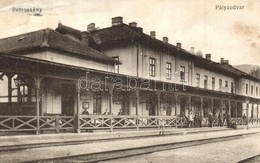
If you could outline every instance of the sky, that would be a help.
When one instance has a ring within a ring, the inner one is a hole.
[[[40,0],[0,0],[0,38],[8,37],[45,28],[50,28],[55,29],[60,21],[63,24],[83,31],[87,29],[87,25],[91,23],[95,23],[96,27],[103,28],[111,26],[111,17],[122,16],[124,23],[137,22],[138,27],[142,27],[145,33],[149,34],[152,31],[156,31],[156,38],[161,40],[165,36],[169,38],[169,43],[174,44],[181,42],[184,49],[188,50],[192,47],[195,47],[195,51],[201,50],[204,55],[208,53],[212,54],[212,60],[219,62],[221,57],[225,58],[233,65],[247,64],[260,65],[260,0],[163,0]],[[36,7],[42,9],[42,16],[34,16],[30,14],[22,12],[13,12],[13,7],[18,8],[31,8]],[[242,10],[222,10],[216,9],[216,5],[223,6],[244,6]]]

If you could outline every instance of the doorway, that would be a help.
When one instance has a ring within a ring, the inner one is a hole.
[[[101,111],[101,94],[99,92],[95,92],[93,98],[93,114],[99,115],[102,114]]]
[[[156,106],[155,100],[153,98],[149,98],[147,101],[147,105],[149,110],[149,116],[155,116]]]
[[[71,116],[75,115],[74,114],[75,100],[75,87],[74,85],[64,84],[62,87],[62,115]]]

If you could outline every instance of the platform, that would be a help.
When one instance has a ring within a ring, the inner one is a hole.
[[[29,135],[16,135],[0,136],[0,147],[7,146],[18,146],[32,144],[38,144],[55,143],[70,142],[87,141],[94,142],[92,141],[106,140],[117,139],[130,138],[139,137],[154,136],[158,136],[161,130],[157,128],[155,129],[150,129],[135,131],[137,130],[121,130],[113,132],[97,132],[91,133],[87,132],[79,133],[63,133],[51,134]],[[198,133],[205,132],[215,132],[220,131],[233,130],[226,127],[215,127],[211,128],[207,127],[202,127],[204,128],[168,128],[164,129],[164,135],[182,135]],[[239,126],[238,130],[239,129],[243,129],[247,126]],[[260,127],[260,126],[254,126],[254,128],[256,127]],[[252,125],[251,128],[253,128]]]
[[[1,161],[6,162],[26,162],[30,161],[50,159],[59,157],[63,157],[89,154],[102,153],[102,152],[124,150],[130,148],[135,148],[148,146],[161,144],[174,143],[179,143],[187,141],[197,141],[201,139],[207,139],[228,136],[243,134],[248,134],[253,133],[260,132],[260,128],[251,128],[248,130],[244,128],[240,128],[236,130],[225,128],[197,128],[195,129],[176,129],[167,131],[168,136],[152,137],[145,137],[136,139],[132,138],[128,139],[121,139],[110,141],[96,141],[89,143],[79,144],[75,145],[55,146],[44,147],[38,148],[34,148],[23,150],[19,150],[19,155],[17,155],[17,151],[10,152],[6,151],[2,151],[0,154]],[[118,137],[126,137],[130,135],[134,135],[142,136],[154,134],[158,134],[158,130],[156,131],[148,131],[142,132],[138,131],[134,132],[106,133],[93,133],[71,134],[67,134],[28,136],[21,136],[1,137],[0,139],[1,145],[21,145],[31,143],[44,143],[52,141],[54,143],[57,141],[87,140],[90,139],[95,140],[102,139],[106,139]],[[171,131],[172,135],[169,134]]]

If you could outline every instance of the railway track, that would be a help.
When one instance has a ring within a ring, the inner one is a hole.
[[[255,155],[251,157],[244,159],[238,162],[239,163],[259,163],[260,161],[260,154],[256,155]]]
[[[79,162],[87,162],[87,163],[103,161],[109,160],[126,157],[133,156],[155,152],[166,150],[181,148],[194,146],[206,144],[219,142],[233,140],[242,138],[258,134],[258,132],[253,133],[241,134],[237,135],[227,136],[212,138],[196,140],[187,141],[183,142],[171,143],[155,145],[134,148],[130,148],[122,150],[117,150],[102,152],[89,154],[85,154],[73,156],[60,157],[60,158],[47,159],[31,161],[31,162],[35,162],[39,163],[44,162],[60,162],[64,163]]]

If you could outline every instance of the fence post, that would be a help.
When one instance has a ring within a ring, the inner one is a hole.
[[[259,106],[258,103],[256,108],[257,110],[257,125],[259,122],[258,123],[259,119]]]
[[[74,117],[74,127],[75,133],[80,133],[81,132],[80,125],[80,114],[75,114]]]
[[[80,127],[80,88],[79,81],[77,81],[75,82],[77,94],[77,100],[76,98],[77,102],[77,108],[75,112],[76,112],[74,119],[75,120],[74,123],[74,128],[76,133],[80,133],[81,132]]]
[[[110,132],[113,132],[113,126],[112,115],[109,116],[110,120],[109,119],[110,122]]]
[[[56,133],[59,133],[60,127],[59,120],[59,116],[57,114],[55,117],[55,123]]]
[[[137,132],[138,130],[139,132],[139,116],[137,114],[136,119]]]
[[[178,117],[176,115],[176,120],[175,127],[178,128]]]
[[[34,78],[35,82],[36,98],[36,104],[37,114],[36,112],[37,116],[37,126],[36,133],[37,135],[40,134],[40,93],[41,81],[43,78],[44,77],[36,76]]]
[[[15,117],[12,117],[12,130],[16,129],[15,128]]]

